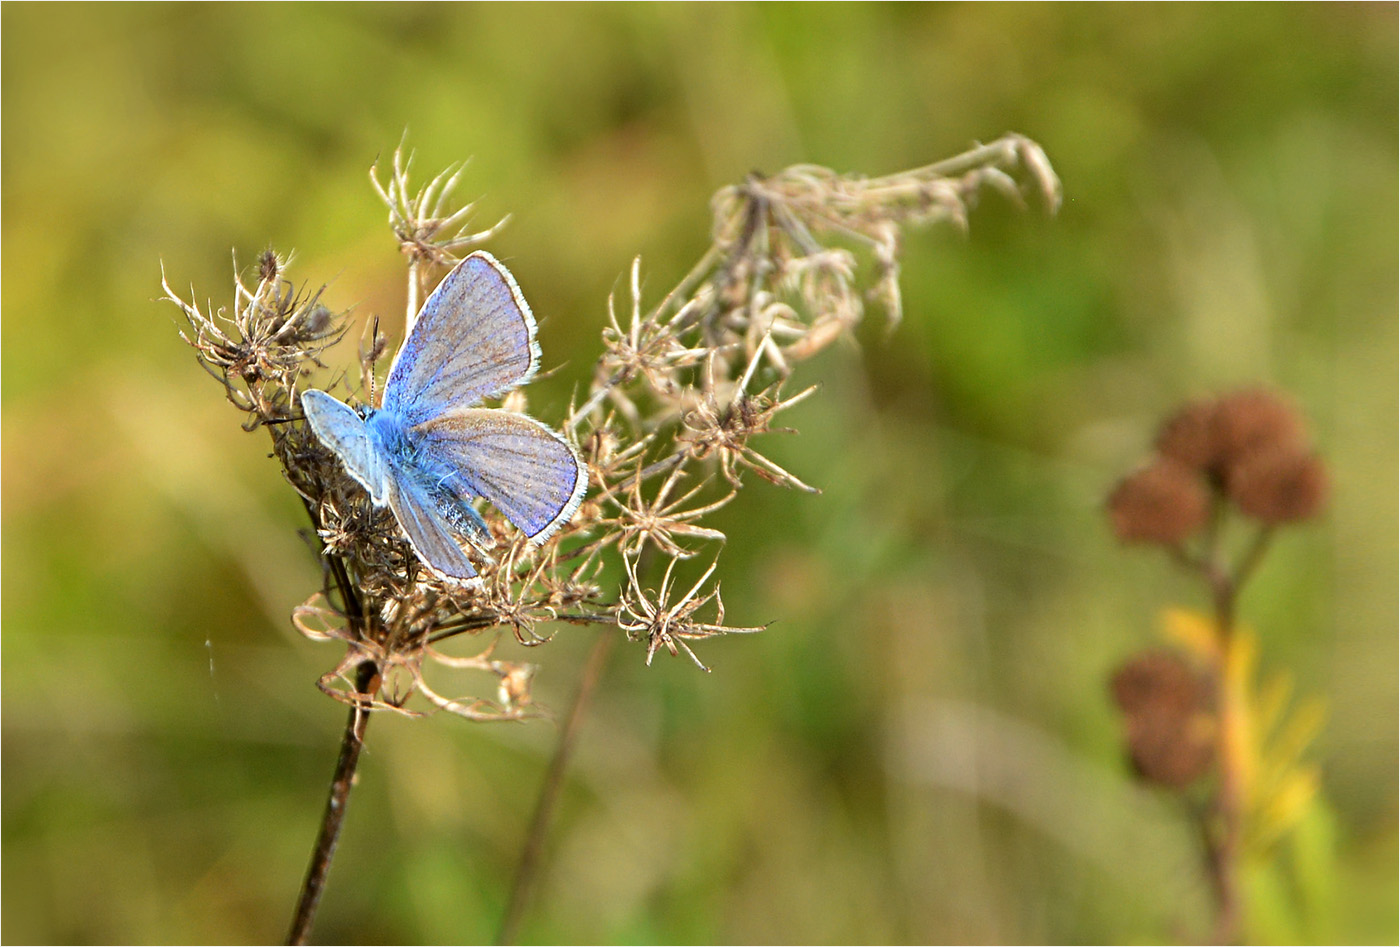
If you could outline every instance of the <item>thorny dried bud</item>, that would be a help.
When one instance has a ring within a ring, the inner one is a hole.
[[[276,280],[280,274],[283,265],[274,250],[269,248],[261,254],[259,261],[259,279],[264,282]]]
[[[1200,530],[1208,517],[1209,499],[1203,482],[1187,468],[1173,460],[1163,458],[1125,478],[1109,496],[1108,507],[1114,530],[1120,541],[1154,543],[1170,547],[1179,545]]]
[[[784,398],[783,383],[797,366],[852,330],[871,296],[897,321],[901,305],[897,280],[902,227],[941,221],[963,225],[982,188],[1022,197],[1018,177],[1054,212],[1060,185],[1038,145],[1010,134],[949,161],[882,178],[843,176],[817,166],[794,166],[768,179],[756,175],[716,196],[713,245],[685,278],[651,309],[642,305],[640,260],[631,268],[629,313],[620,319],[612,300],[591,385],[562,428],[588,466],[589,492],[573,517],[538,548],[524,539],[495,509],[480,510],[488,530],[474,556],[481,582],[469,588],[447,583],[420,563],[388,509],[375,507],[335,454],[311,433],[299,410],[299,395],[325,347],[342,337],[345,323],[310,294],[290,290],[286,261],[269,251],[260,256],[256,287],[237,282],[233,317],[210,316],[165,289],[193,327],[187,339],[255,427],[266,423],[287,479],[302,496],[321,545],[326,587],[294,612],[294,622],[307,636],[344,643],[345,659],[319,682],[327,693],[351,704],[408,713],[404,703],[415,692],[434,707],[474,719],[515,719],[532,713],[528,690],[534,667],[495,660],[491,650],[505,629],[527,646],[545,643],[559,623],[613,626],[646,643],[648,663],[660,647],[700,662],[686,642],[759,628],[726,626],[713,563],[684,595],[671,602],[676,564],[696,553],[690,542],[724,542],[725,535],[702,521],[735,499],[748,473],[786,488],[814,489],[757,450],[755,437],[777,431],[775,415],[813,395],[815,385]],[[467,227],[471,204],[453,211],[450,197],[463,168],[449,168],[417,191],[409,185],[410,160],[400,146],[383,178],[377,165],[369,173],[408,265],[407,315],[410,328],[433,275],[494,235],[505,222],[477,232]],[[443,698],[424,679],[424,662],[491,673],[499,678],[499,700]],[[373,319],[360,346],[359,391],[372,393],[389,348]],[[473,657],[451,657],[437,649],[448,638],[494,631],[495,637]],[[626,578],[619,589],[599,585],[605,555],[621,555]],[[640,561],[666,560],[659,593],[644,589]],[[870,289],[858,286],[858,253],[873,260],[878,280]],[[514,392],[502,401],[507,410],[523,410],[525,395]],[[714,621],[700,621],[696,611],[713,602]]]
[[[677,463],[649,501],[644,493],[643,468],[638,468],[624,496],[615,496],[608,484],[603,485],[604,494],[616,510],[616,517],[599,520],[599,525],[619,529],[618,543],[623,552],[638,555],[646,544],[650,543],[661,553],[674,559],[690,558],[695,552],[678,545],[676,537],[685,537],[722,541],[726,538],[722,532],[697,525],[694,521],[723,507],[738,494],[734,489],[717,501],[687,509],[682,508],[705,487],[703,481],[679,497],[671,498],[672,492],[685,474],[684,461]]]
[[[1228,493],[1244,514],[1271,525],[1297,521],[1312,517],[1322,508],[1328,492],[1328,479],[1324,465],[1316,456],[1289,447],[1277,447],[1271,450],[1255,452],[1231,468],[1227,485]]]
[[[813,493],[820,492],[757,451],[748,442],[754,435],[773,432],[794,433],[793,429],[770,427],[775,414],[804,400],[816,391],[815,385],[785,400],[779,397],[777,385],[771,391],[751,396],[739,389],[726,404],[710,392],[681,419],[686,429],[678,438],[692,458],[702,461],[713,456],[718,457],[721,472],[730,485],[737,489],[741,484],[739,469],[746,468],[773,484],[792,487]]]
[[[1127,748],[1135,770],[1145,780],[1176,789],[1184,788],[1208,771],[1214,760],[1215,733],[1214,696],[1208,677],[1175,652],[1153,649],[1130,658],[1114,674],[1110,683],[1113,696],[1125,718]]]

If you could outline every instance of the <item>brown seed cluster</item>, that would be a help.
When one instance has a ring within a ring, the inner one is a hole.
[[[1178,547],[1206,525],[1212,495],[1231,501],[1242,514],[1268,525],[1299,521],[1317,514],[1326,499],[1329,484],[1325,468],[1308,443],[1302,418],[1293,406],[1278,395],[1262,389],[1249,389],[1211,400],[1194,401],[1183,406],[1161,425],[1155,443],[1157,455],[1149,464],[1121,481],[1109,497],[1108,509],[1115,533],[1123,542],[1143,542]]]
[[[1111,678],[1111,692],[1125,718],[1128,754],[1137,773],[1147,781],[1178,789],[1189,785],[1206,772],[1213,762],[1215,723],[1212,690],[1207,675],[1190,665],[1180,654],[1165,650],[1148,650],[1128,659]]]

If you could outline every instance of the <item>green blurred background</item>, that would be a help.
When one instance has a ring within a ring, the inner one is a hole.
[[[1289,882],[1251,893],[1256,939],[1397,940],[1397,27],[1395,6],[643,5],[8,5],[3,6],[3,935],[7,942],[260,942],[283,937],[317,824],[344,716],[313,684],[341,655],[297,636],[287,616],[319,582],[297,499],[176,334],[175,308],[157,301],[162,260],[174,286],[226,305],[233,271],[268,245],[297,252],[292,278],[330,284],[328,302],[401,327],[403,270],[366,172],[407,133],[424,173],[471,156],[460,196],[480,199],[480,223],[514,215],[490,249],[510,264],[539,316],[546,360],[564,368],[531,390],[533,412],[555,420],[590,374],[608,294],[639,252],[655,299],[708,245],[708,195],[747,173],[805,161],[874,175],[922,165],[1015,129],[1041,142],[1065,182],[1066,206],[1055,220],[986,198],[966,239],[938,230],[908,236],[905,322],[889,336],[875,323],[799,371],[822,392],[786,417],[802,434],[768,439],[772,457],[825,492],[814,498],[754,483],[715,521],[730,537],[719,564],[730,620],[770,630],[700,647],[715,672],[618,648],[587,723],[522,937],[539,942],[1146,941],[1201,937],[1209,912],[1191,828],[1177,804],[1129,780],[1104,680],[1121,658],[1154,641],[1164,605],[1201,605],[1197,590],[1152,552],[1117,548],[1102,517],[1103,494],[1148,451],[1154,424],[1184,398],[1263,381],[1291,393],[1309,414],[1335,488],[1325,519],[1284,533],[1242,605],[1263,640],[1263,664],[1328,702],[1329,722],[1313,753],[1325,777]],[[555,730],[549,722],[487,726],[440,718],[376,719],[315,938],[323,942],[478,941],[492,937]],[[535,659],[544,702],[566,708],[593,633],[565,628]]]

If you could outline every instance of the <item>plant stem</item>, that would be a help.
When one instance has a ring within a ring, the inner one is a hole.
[[[1231,669],[1229,652],[1223,652],[1215,670],[1218,722],[1217,752],[1218,786],[1211,808],[1214,826],[1207,826],[1208,863],[1217,903],[1217,915],[1212,940],[1221,944],[1234,944],[1240,941],[1241,906],[1239,888],[1239,871],[1243,837],[1243,817],[1246,792],[1246,778],[1243,755],[1246,749],[1243,741],[1246,708],[1242,704]]]
[[[370,714],[368,708],[356,704],[350,711],[319,833],[297,905],[287,944],[305,944],[309,936],[344,820],[350,791],[354,783],[357,766]],[[367,663],[361,665],[357,674],[356,691],[365,694],[375,672],[374,665]]]
[[[1258,532],[1233,571],[1216,563],[1213,556],[1203,573],[1212,590],[1218,639],[1214,672],[1218,726],[1217,753],[1218,786],[1211,808],[1214,824],[1205,826],[1207,857],[1218,910],[1212,940],[1223,945],[1241,942],[1242,910],[1239,873],[1243,855],[1245,812],[1249,796],[1250,768],[1249,712],[1244,677],[1246,670],[1235,633],[1236,612],[1240,590],[1258,566],[1272,539],[1272,529],[1266,525]]]
[[[605,667],[617,635],[603,631],[596,638],[585,665],[577,694],[564,722],[557,745],[538,798],[496,941],[499,945],[514,943],[525,905],[538,869],[540,852],[562,788],[565,774],[593,693]]]
[[[356,703],[350,710],[319,833],[302,887],[287,940],[287,944],[305,944],[309,936],[344,820],[350,791],[354,784],[359,759],[370,715],[368,707]],[[339,592],[347,622],[359,637],[363,637],[365,629],[364,610],[355,585],[351,580],[343,560],[338,557],[329,557],[329,579]],[[360,665],[356,672],[355,690],[358,695],[368,693],[378,669],[369,662]],[[314,528],[319,525],[319,520],[311,503],[302,498]]]

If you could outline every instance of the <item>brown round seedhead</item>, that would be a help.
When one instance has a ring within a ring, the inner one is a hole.
[[[1231,468],[1227,483],[1227,491],[1242,512],[1267,524],[1277,524],[1307,519],[1316,514],[1325,502],[1329,487],[1329,481],[1325,467],[1318,457],[1296,448],[1278,447],[1253,453]]]
[[[1209,495],[1199,476],[1175,460],[1162,458],[1130,475],[1117,485],[1108,499],[1108,510],[1115,534],[1124,543],[1138,542],[1177,546],[1200,530],[1208,517]]]
[[[1214,718],[1212,690],[1207,677],[1175,652],[1152,649],[1128,659],[1111,678],[1111,691],[1125,718],[1128,754],[1136,771],[1144,780],[1175,788],[1183,788],[1204,774],[1214,761]]]
[[[1176,461],[1185,467],[1208,474],[1217,467],[1221,451],[1216,420],[1219,402],[1213,400],[1189,401],[1163,422],[1158,431],[1155,444],[1159,455]]]
[[[1218,449],[1217,459],[1222,482],[1227,478],[1232,467],[1244,463],[1255,454],[1287,449],[1300,450],[1305,444],[1304,420],[1291,404],[1278,395],[1263,389],[1249,389],[1225,396],[1218,402],[1215,414],[1215,437]]]

